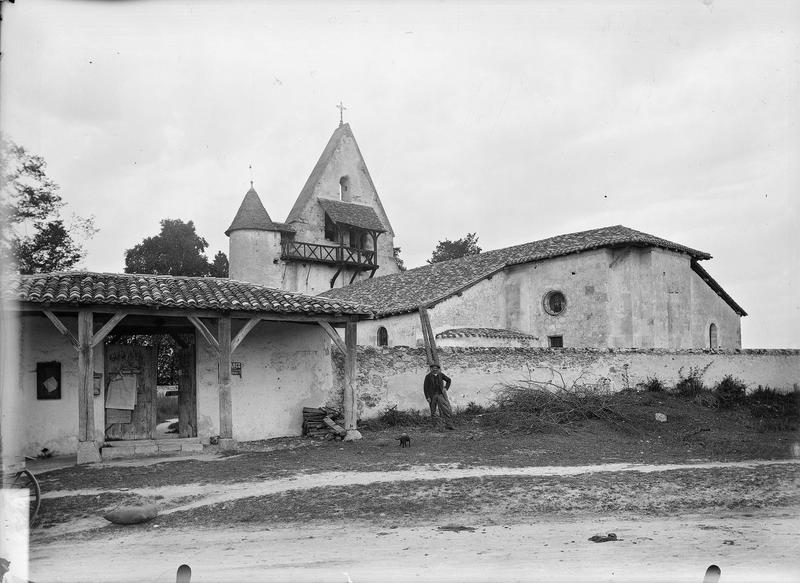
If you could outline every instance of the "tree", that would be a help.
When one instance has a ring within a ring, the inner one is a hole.
[[[59,215],[65,204],[58,192],[60,187],[46,175],[46,161],[40,156],[32,154],[8,138],[0,137],[0,177],[2,181],[0,195],[0,213],[4,218],[7,228],[0,231],[0,258],[4,263],[13,258],[20,273],[27,274],[72,269],[85,255],[84,242],[96,233],[93,217],[84,218],[73,215],[68,223]]]
[[[427,262],[431,264],[472,255],[478,254],[483,250],[477,245],[478,239],[476,233],[468,233],[465,237],[452,241],[446,239],[443,241],[439,241],[430,258]]]
[[[400,247],[393,247],[393,256],[398,268],[402,272],[408,270],[404,265],[403,259],[400,257],[401,249]]]
[[[229,262],[227,256],[222,251],[218,251],[210,265],[210,271],[209,275],[213,277],[227,278],[229,275]]]
[[[207,241],[196,233],[193,221],[184,222],[179,219],[162,219],[160,234],[147,238],[132,248],[125,251],[125,272],[162,275],[207,276],[212,275],[220,277],[227,276],[227,258],[224,253],[218,252],[211,264],[203,253],[208,246]]]

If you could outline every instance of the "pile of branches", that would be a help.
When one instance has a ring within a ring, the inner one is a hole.
[[[587,383],[580,377],[568,385],[560,371],[549,368],[550,380],[534,380],[530,370],[529,378],[502,384],[496,390],[493,408],[481,416],[486,422],[532,431],[541,431],[554,430],[567,432],[567,425],[592,419],[604,420],[612,424],[627,428],[632,427],[627,418],[613,404],[613,395],[604,379],[593,383]]]

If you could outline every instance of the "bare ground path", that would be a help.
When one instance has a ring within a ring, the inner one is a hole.
[[[576,466],[504,467],[479,467],[459,468],[452,464],[416,466],[406,470],[349,472],[323,472],[303,474],[281,479],[243,482],[234,484],[206,483],[192,483],[180,485],[117,489],[120,493],[158,500],[162,516],[246,498],[266,496],[290,491],[324,487],[360,486],[385,482],[392,483],[494,477],[538,477],[575,476],[594,473],[625,472],[651,473],[684,470],[733,468],[755,468],[761,466],[779,466],[792,465],[800,469],[800,463],[792,460],[752,460],[736,462],[710,462],[687,464],[639,464],[623,463]],[[50,537],[110,526],[100,515],[53,526],[46,531],[46,536]],[[86,488],[78,490],[63,490],[48,492],[43,495],[44,500],[72,497],[108,495],[108,489],[96,489]]]
[[[249,581],[343,583],[425,581],[450,582],[589,581],[699,583],[710,563],[721,566],[724,583],[766,582],[785,583],[799,580],[797,530],[800,523],[797,510],[714,516],[701,515],[672,518],[636,518],[593,517],[536,521],[524,524],[479,526],[473,531],[442,531],[435,525],[388,528],[362,523],[223,528],[141,529],[78,542],[67,538],[31,548],[31,579],[38,581],[173,582],[177,566],[185,562],[193,568],[192,583]],[[594,533],[616,532],[621,541],[596,544],[587,540]]]

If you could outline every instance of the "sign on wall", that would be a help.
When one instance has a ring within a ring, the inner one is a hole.
[[[241,379],[242,375],[242,363],[233,361],[231,363],[231,375],[239,376]]]
[[[61,366],[60,362],[55,361],[53,362],[43,362],[37,363],[37,400],[44,400],[61,399]]]

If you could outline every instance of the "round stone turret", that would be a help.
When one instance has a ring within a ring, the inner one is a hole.
[[[229,278],[267,286],[278,289],[282,288],[281,241],[281,228],[271,220],[256,191],[251,185],[242,202],[232,223],[225,233],[229,238]]]

